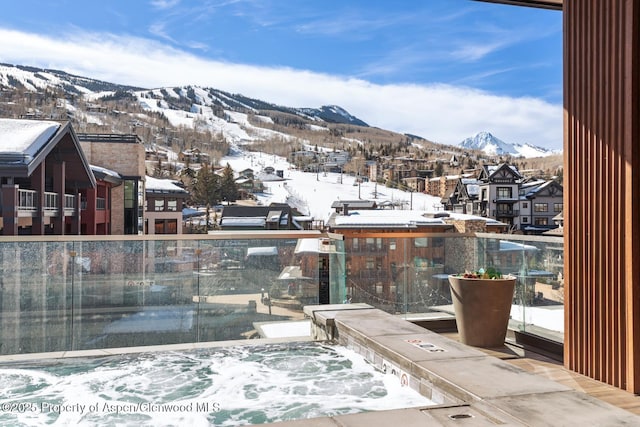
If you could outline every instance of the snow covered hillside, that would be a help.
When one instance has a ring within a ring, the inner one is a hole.
[[[389,188],[372,182],[364,182],[358,186],[355,177],[333,173],[307,173],[296,170],[282,157],[260,153],[239,151],[234,155],[225,157],[220,160],[222,165],[229,163],[236,172],[250,167],[258,172],[269,165],[278,170],[284,170],[284,181],[265,181],[266,192],[258,197],[260,204],[267,205],[273,202],[286,202],[299,210],[303,214],[312,216],[316,219],[326,221],[332,212],[331,205],[336,200],[356,200],[360,199],[375,200],[379,206],[385,202],[398,204],[397,209],[411,209],[432,212],[441,207],[440,198],[421,193],[411,193]]]

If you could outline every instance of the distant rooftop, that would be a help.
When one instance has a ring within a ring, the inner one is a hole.
[[[185,189],[175,184],[174,180],[166,179],[160,179],[148,176],[145,176],[145,190],[149,192],[162,193],[188,193]]]
[[[423,211],[401,210],[353,210],[347,215],[336,215],[334,218],[334,228],[368,227],[407,228],[414,228],[420,225],[446,225],[441,218],[425,217]]]
[[[118,143],[142,143],[141,139],[137,135],[133,134],[103,134],[81,133],[77,133],[76,135],[79,141],[88,142]]]

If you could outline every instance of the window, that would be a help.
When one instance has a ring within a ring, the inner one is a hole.
[[[375,259],[373,258],[367,258],[365,261],[365,268],[371,270],[375,268]]]
[[[510,187],[498,187],[497,189],[497,193],[498,199],[508,199],[512,198],[512,188]]]
[[[548,225],[548,218],[546,217],[536,217],[535,220],[535,225]]]
[[[501,204],[497,204],[497,209],[500,214],[510,214],[513,212],[512,205],[507,203],[503,203]]]
[[[160,211],[164,211],[164,199],[155,199],[154,202],[154,211],[158,212]]]
[[[353,238],[352,243],[353,250],[357,251],[359,248],[359,239],[357,238]]]
[[[376,246],[378,250],[382,250],[383,246],[382,242],[382,238],[376,238]]]
[[[124,234],[138,234],[143,232],[144,192],[144,188],[143,183],[135,179],[129,179],[124,181]]]
[[[176,212],[177,210],[177,200],[175,199],[168,199],[167,202],[167,211]]]
[[[415,238],[414,240],[414,244],[416,248],[424,248],[428,247],[428,238],[422,237],[420,238]]]
[[[548,212],[548,204],[546,203],[534,203],[534,211],[537,212]]]
[[[563,203],[554,203],[554,212],[559,213],[563,211]]]
[[[527,223],[529,222],[529,218],[527,217],[523,217],[522,219],[522,223]]]
[[[522,205],[523,209],[528,209],[528,202],[523,202]]]

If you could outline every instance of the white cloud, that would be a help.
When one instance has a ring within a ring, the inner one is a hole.
[[[181,0],[153,0],[149,3],[154,7],[160,9],[168,9],[173,7],[179,4]]]
[[[148,88],[191,84],[215,88],[291,107],[316,107],[327,104],[337,104],[373,126],[401,132],[416,134],[440,143],[457,144],[465,138],[483,130],[489,131],[503,140],[514,143],[530,143],[559,150],[562,145],[562,107],[535,98],[511,98],[465,87],[446,85],[377,85],[364,80],[281,67],[262,67],[216,61],[199,57],[150,40],[106,34],[86,33],[69,34],[67,39],[58,39],[15,31],[0,29],[0,39],[13,41],[0,44],[0,56],[3,62],[60,69],[76,74],[117,83],[139,86]]]

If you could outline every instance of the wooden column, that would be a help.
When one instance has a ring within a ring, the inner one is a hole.
[[[35,215],[32,219],[32,235],[43,235],[44,231],[45,215],[44,211],[45,197],[45,160],[43,160],[36,168],[31,177],[31,184],[37,195],[36,207],[36,211]]]
[[[639,101],[640,51],[640,0],[564,0],[564,51],[565,131],[564,144],[565,164],[564,200],[565,212],[565,364],[567,368],[632,392],[640,393],[640,152],[640,105]]]
[[[18,235],[18,209],[17,211],[18,203],[18,185],[10,184],[6,184],[1,187],[2,195],[2,207],[3,229],[3,235]]]
[[[65,235],[65,217],[64,213],[65,201],[64,194],[65,196],[66,167],[66,163],[63,161],[53,165],[53,187],[59,198],[59,204],[58,215],[53,218],[54,234],[57,235]]]
[[[81,221],[83,223],[86,225],[86,235],[93,235],[97,234],[97,229],[96,225],[97,221],[97,198],[98,188],[88,188],[86,191],[86,209],[82,212]],[[80,193],[78,197],[81,197]]]

